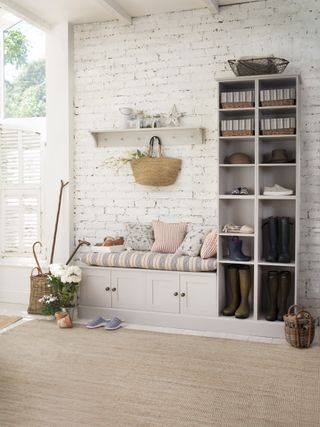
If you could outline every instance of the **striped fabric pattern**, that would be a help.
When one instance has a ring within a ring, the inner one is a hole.
[[[134,268],[175,271],[198,272],[209,272],[216,271],[216,258],[203,259],[200,257],[181,256],[173,254],[165,254],[141,251],[124,251],[119,253],[103,253],[87,252],[82,258],[82,262],[83,262],[89,265],[105,267],[113,267]]]
[[[152,252],[165,253],[174,253],[178,249],[182,242],[185,236],[187,229],[187,224],[183,223],[165,223],[159,220],[152,222],[154,234],[155,241],[151,249]]]
[[[200,254],[201,258],[205,259],[210,258],[216,256],[217,252],[217,232],[214,230],[207,235],[201,248]]]

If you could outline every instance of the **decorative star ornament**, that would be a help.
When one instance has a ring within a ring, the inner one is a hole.
[[[174,127],[178,127],[180,118],[185,114],[183,113],[178,113],[178,111],[176,105],[174,104],[170,114],[167,115],[167,126],[170,127],[170,126]]]

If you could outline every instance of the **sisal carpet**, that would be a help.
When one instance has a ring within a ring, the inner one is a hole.
[[[282,344],[270,344],[138,331],[123,329],[107,333],[104,329],[89,330],[79,325],[72,329],[59,329],[54,322],[42,321],[31,321],[0,335],[0,427],[12,426],[37,427],[51,426],[68,427],[84,426],[91,427],[186,427],[217,426],[230,427],[291,426],[320,426],[320,350],[317,346],[307,350],[298,350]]]
[[[7,315],[0,315],[0,329],[1,329],[5,328],[14,323],[22,319],[23,318],[19,316]]]

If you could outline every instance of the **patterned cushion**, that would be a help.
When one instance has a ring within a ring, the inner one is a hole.
[[[217,250],[217,232],[213,229],[206,237],[201,249],[200,254],[201,258],[205,259],[211,257],[216,256]]]
[[[148,224],[132,223],[127,223],[126,227],[125,248],[135,250],[146,251],[150,250],[154,242],[152,225]]]
[[[196,231],[189,231],[181,244],[177,250],[176,253],[178,255],[199,256],[201,247],[204,242],[206,236],[209,232],[208,228],[203,228]]]
[[[134,268],[175,271],[198,272],[207,272],[216,271],[216,258],[203,259],[200,257],[179,256],[175,254],[163,254],[150,252],[134,251],[125,251],[120,253],[101,253],[89,252],[83,255],[82,260],[85,264],[106,267],[113,267]]]
[[[184,239],[187,228],[187,224],[183,223],[174,223],[176,224],[169,223],[165,223],[158,220],[152,222],[155,240],[155,241],[151,249],[153,253],[154,252],[165,253],[174,253],[178,248]]]

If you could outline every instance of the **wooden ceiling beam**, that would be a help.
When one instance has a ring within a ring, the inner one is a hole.
[[[124,23],[129,24],[133,23],[132,22],[132,17],[128,14],[126,10],[122,8],[116,0],[97,0],[100,4],[106,8],[108,12],[111,12],[115,14],[117,18],[118,19]]]
[[[26,21],[46,32],[52,29],[52,25],[45,21],[39,16],[35,14],[29,10],[19,5],[11,0],[0,0],[0,7],[16,16],[22,20]]]

